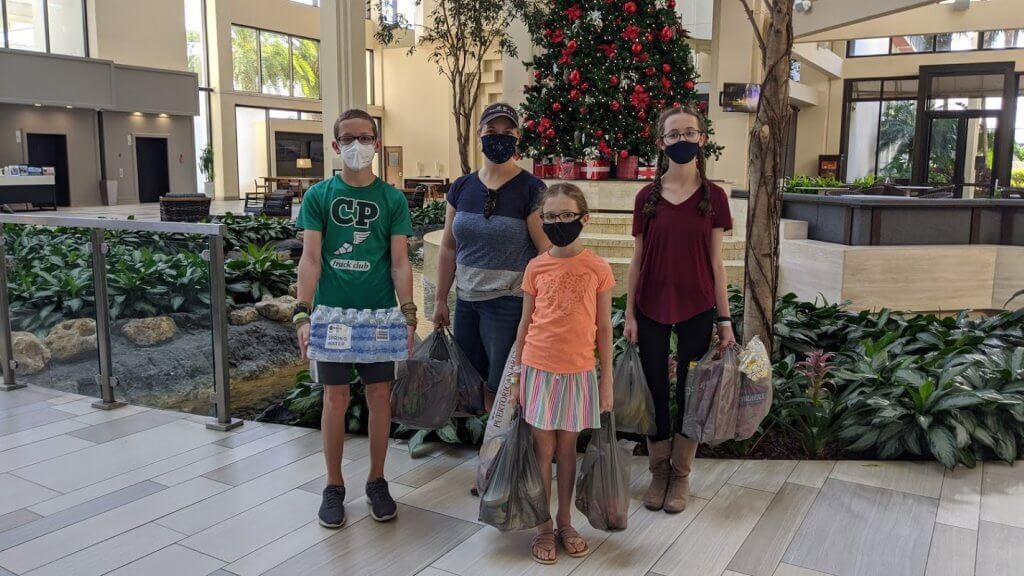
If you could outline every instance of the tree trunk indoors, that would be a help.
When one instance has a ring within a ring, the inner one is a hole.
[[[778,288],[780,224],[782,205],[782,189],[780,183],[784,173],[784,140],[790,118],[789,91],[790,62],[793,40],[792,16],[793,4],[791,0],[764,0],[767,15],[763,35],[761,27],[747,0],[740,0],[746,10],[762,53],[764,76],[759,104],[749,143],[749,192],[747,226],[747,246],[745,256],[745,284],[744,341],[759,335],[770,354],[774,346],[774,311]]]

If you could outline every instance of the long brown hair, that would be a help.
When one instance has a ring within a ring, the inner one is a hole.
[[[662,197],[662,178],[668,168],[668,159],[663,150],[659,147],[656,176],[649,195],[643,207],[643,215],[649,220],[655,217],[658,203]],[[660,140],[665,134],[665,126],[668,119],[679,114],[688,114],[697,119],[699,130],[706,135],[707,129],[707,122],[703,114],[693,108],[684,106],[675,106],[662,110],[657,120],[657,129],[656,138]],[[710,200],[711,193],[709,181],[706,175],[706,162],[703,150],[699,150],[696,158],[698,171],[701,180],[702,196],[698,209],[701,214],[709,218],[714,216],[714,210]]]

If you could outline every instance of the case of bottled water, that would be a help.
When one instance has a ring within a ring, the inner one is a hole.
[[[318,305],[311,316],[311,334],[308,354],[311,360],[329,362],[373,363],[405,360],[408,356],[407,324],[404,316],[399,308],[372,310],[343,309]]]

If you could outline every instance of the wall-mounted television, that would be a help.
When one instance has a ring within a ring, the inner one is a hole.
[[[720,95],[720,103],[724,111],[729,112],[739,112],[752,113],[757,111],[758,104],[760,97],[761,88],[760,84],[738,83],[723,83],[723,90]]]

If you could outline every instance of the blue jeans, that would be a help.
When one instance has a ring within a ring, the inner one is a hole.
[[[492,393],[497,391],[508,355],[514,346],[522,313],[523,298],[508,296],[491,300],[475,302],[457,300],[454,322],[454,335],[456,342],[466,355],[474,367],[486,380],[487,389]]]

